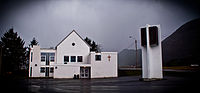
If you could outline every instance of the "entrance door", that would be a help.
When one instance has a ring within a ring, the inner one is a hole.
[[[49,77],[49,67],[46,67],[45,76],[45,77]]]
[[[90,67],[80,67],[80,78],[90,78]]]

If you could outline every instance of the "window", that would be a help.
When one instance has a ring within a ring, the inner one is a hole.
[[[76,62],[76,56],[71,56],[71,62]]]
[[[31,51],[31,63],[32,61],[33,51],[32,53]]]
[[[147,28],[141,28],[141,46],[146,46],[147,44],[146,29]]]
[[[44,62],[46,61],[46,56],[45,55],[41,55],[41,61]]]
[[[82,56],[78,56],[77,58],[78,62],[82,62],[83,60],[82,61]]]
[[[49,58],[50,62],[54,62],[55,60],[55,53],[49,53]]]
[[[50,73],[53,73],[54,72],[54,68],[52,66],[50,69]]]
[[[30,69],[30,77],[32,77],[32,66]]]
[[[101,61],[101,55],[95,55],[95,60],[97,61]]]
[[[69,56],[64,56],[64,64],[68,64],[66,63],[69,62]]]
[[[149,27],[149,41],[151,46],[157,46],[158,44],[158,27],[154,26],[153,27]]]
[[[55,61],[55,57],[54,56],[50,56],[50,61],[53,62]]]
[[[41,67],[40,70],[41,73],[45,73],[45,67]]]

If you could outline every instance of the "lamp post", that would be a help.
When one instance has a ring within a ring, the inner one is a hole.
[[[134,41],[135,45],[136,53],[136,61],[135,68],[137,68],[138,59],[137,56],[138,52],[137,54],[137,41],[134,37],[130,36],[128,37],[131,38],[135,39],[135,43]]]

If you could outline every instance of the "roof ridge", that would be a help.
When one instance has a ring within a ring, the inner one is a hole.
[[[60,40],[62,41],[58,43],[55,48],[57,48],[57,46],[58,46],[69,36],[74,32],[86,43],[90,48],[91,46],[78,34],[74,29],[62,40]]]

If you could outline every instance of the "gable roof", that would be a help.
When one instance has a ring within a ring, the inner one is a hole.
[[[86,46],[87,44],[90,49],[92,47],[78,34],[75,30],[71,30],[73,31],[69,33],[62,41],[57,44],[55,48],[57,48],[57,46],[59,46],[67,37],[68,39],[68,35],[69,37],[74,31],[86,44]]]

